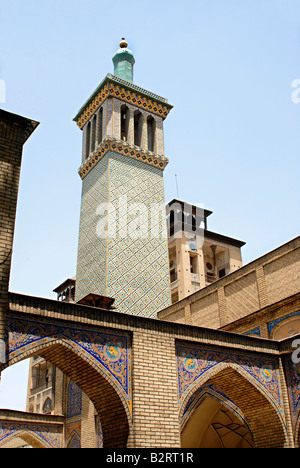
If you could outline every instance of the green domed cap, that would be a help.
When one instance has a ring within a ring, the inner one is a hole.
[[[115,53],[112,59],[114,66],[114,75],[120,78],[128,81],[132,83],[133,81],[133,67],[135,60],[132,52],[127,48],[128,44],[123,37],[119,46],[120,46],[119,50]]]

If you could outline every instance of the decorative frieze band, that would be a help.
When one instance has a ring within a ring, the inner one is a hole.
[[[81,130],[85,124],[97,110],[102,103],[109,97],[115,97],[130,104],[134,104],[136,106],[149,111],[162,117],[162,118],[166,118],[170,110],[170,106],[164,105],[154,101],[139,94],[133,91],[125,89],[119,85],[110,82],[107,83],[84,110],[77,120],[77,124]]]
[[[127,156],[163,170],[169,162],[167,158],[164,157],[130,144],[121,140],[116,139],[112,137],[106,137],[101,143],[98,147],[96,151],[90,155],[80,167],[78,172],[82,180],[87,174],[108,151],[114,151],[120,153],[125,156]]]

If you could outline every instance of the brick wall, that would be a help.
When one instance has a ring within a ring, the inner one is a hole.
[[[300,236],[284,245],[248,264],[236,271],[217,281],[209,286],[162,310],[158,314],[158,318],[165,321],[190,324],[196,326],[226,329],[241,332],[242,329],[237,327],[243,318],[248,325],[242,330],[249,331],[249,322],[247,317],[251,317],[251,323],[252,329],[255,323],[254,315],[263,309],[269,307],[278,302],[282,302],[295,295],[299,294],[300,266]],[[261,319],[260,324],[265,323]],[[267,338],[267,334],[262,335]]]
[[[175,346],[174,339],[166,334],[154,333],[149,330],[141,330],[134,333],[133,346],[133,407],[134,447],[180,447],[180,434],[178,420],[177,380],[176,365],[176,359],[174,351]]]

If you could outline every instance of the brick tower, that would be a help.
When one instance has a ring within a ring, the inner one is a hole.
[[[165,209],[163,172],[168,162],[164,154],[163,122],[172,108],[166,99],[133,84],[133,68],[135,61],[133,54],[127,47],[126,41],[122,39],[119,49],[113,57],[114,75],[108,74],[78,113],[74,119],[83,133],[82,163],[79,172],[82,182],[82,191],[76,281],[76,302],[80,301],[90,294],[114,298],[116,308],[119,312],[156,318],[156,312],[170,304],[170,288],[167,238],[165,222]]]

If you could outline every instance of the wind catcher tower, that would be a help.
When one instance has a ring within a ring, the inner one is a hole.
[[[168,249],[165,216],[165,207],[163,173],[168,161],[164,154],[163,123],[172,107],[166,99],[135,85],[133,81],[133,68],[135,61],[133,54],[127,47],[127,42],[122,38],[119,49],[113,57],[114,75],[108,74],[80,110],[74,119],[83,133],[82,162],[79,171],[82,182],[82,192],[76,282],[76,302],[83,300],[89,294],[114,298],[117,311],[125,313],[155,318],[158,311],[170,305],[170,285],[168,259]]]

